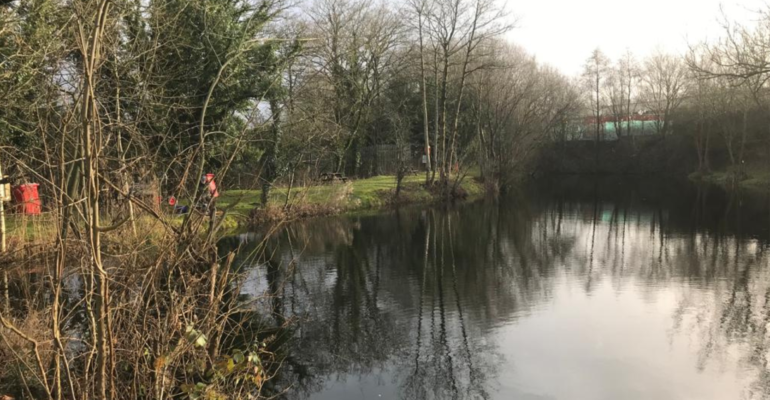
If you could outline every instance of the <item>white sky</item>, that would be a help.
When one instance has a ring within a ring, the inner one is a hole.
[[[757,19],[756,11],[770,8],[765,0],[642,0],[638,1],[618,0],[508,0],[506,6],[513,16],[518,18],[518,27],[506,36],[509,40],[522,46],[540,61],[552,65],[566,74],[576,76],[582,72],[583,65],[593,49],[598,47],[613,61],[625,52],[626,48],[630,49],[639,60],[659,48],[668,52],[683,54],[687,49],[688,42],[694,44],[703,40],[721,36],[720,19],[720,5],[729,20],[748,24]]]

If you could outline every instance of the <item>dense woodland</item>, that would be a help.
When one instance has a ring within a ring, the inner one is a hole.
[[[658,136],[684,135],[699,158],[698,172],[709,173],[711,153],[726,150],[734,176],[742,179],[747,152],[770,142],[770,125],[765,83],[770,73],[770,16],[754,29],[726,24],[723,41],[694,46],[688,55],[657,54],[639,61],[630,53],[612,63],[598,50],[589,57],[582,77],[567,77],[503,38],[515,25],[515,12],[492,0],[411,0],[397,3],[371,0],[310,0],[299,4],[280,0],[0,0],[0,165],[14,182],[38,182],[46,199],[47,221],[39,234],[47,240],[2,244],[3,299],[0,316],[0,393],[20,398],[251,398],[278,394],[269,381],[281,363],[273,362],[280,352],[275,326],[263,321],[241,297],[242,276],[232,264],[234,253],[219,254],[215,245],[221,225],[194,212],[172,221],[133,191],[136,185],[157,183],[161,190],[195,205],[207,197],[198,179],[211,172],[227,187],[262,188],[262,207],[274,185],[304,179],[306,184],[325,171],[356,177],[377,173],[364,167],[366,151],[374,146],[396,147],[396,180],[413,170],[425,174],[425,185],[448,198],[471,167],[478,169],[489,190],[508,190],[533,164],[543,146],[565,145],[568,126],[589,116],[615,118],[622,141],[622,118],[638,112],[661,116]],[[597,122],[596,143],[602,138]]]

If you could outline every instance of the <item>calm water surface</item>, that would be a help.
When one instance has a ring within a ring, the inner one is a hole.
[[[699,189],[689,184],[575,179],[538,185],[496,202],[482,202],[447,208],[409,208],[373,216],[326,218],[290,225],[269,242],[270,260],[258,263],[249,256],[261,235],[246,234],[229,241],[242,246],[238,259],[249,266],[247,292],[271,311],[273,324],[293,326],[279,339],[286,340],[284,365],[274,390],[288,390],[284,397],[294,399],[586,399],[770,399],[770,267],[768,253],[768,198],[730,196],[717,189]]]

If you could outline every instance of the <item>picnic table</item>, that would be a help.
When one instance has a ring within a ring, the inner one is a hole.
[[[323,182],[332,182],[336,181],[347,182],[347,179],[343,174],[334,172],[325,172],[320,175],[320,180]]]

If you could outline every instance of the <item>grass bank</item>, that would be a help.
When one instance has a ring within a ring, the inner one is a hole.
[[[401,191],[397,199],[395,196],[396,182],[395,176],[380,176],[341,183],[325,184],[292,188],[278,187],[271,190],[267,208],[261,208],[261,190],[230,190],[222,193],[218,201],[218,207],[225,211],[226,218],[225,227],[239,227],[259,219],[298,218],[356,212],[367,210],[376,210],[397,205],[408,204],[432,203],[441,199],[424,185],[424,174],[409,175],[403,179]],[[464,198],[477,198],[483,194],[483,187],[476,179],[477,174],[469,174],[460,184],[459,191]]]
[[[290,191],[288,187],[275,187],[271,192],[267,208],[261,208],[262,190],[223,190],[216,205],[225,217],[222,226],[224,231],[234,231],[263,220],[292,219],[325,215],[377,210],[401,204],[427,204],[441,200],[433,192],[424,186],[424,174],[405,176],[399,198],[395,198],[396,181],[394,176],[382,176],[339,183],[294,187]],[[51,216],[45,213],[41,216],[7,215],[7,229],[9,239],[16,242],[37,241],[55,237],[55,226]],[[462,180],[459,190],[465,198],[477,198],[483,194],[483,186],[475,179],[479,174],[471,173]],[[139,231],[146,233],[163,228],[149,217],[138,217]],[[175,224],[181,222],[181,216],[169,215],[170,223]]]
[[[728,189],[738,188],[749,192],[760,193],[770,193],[770,169],[763,165],[755,164],[747,164],[744,169],[745,175],[742,179],[735,180],[734,178],[737,174],[731,169],[713,171],[707,174],[693,173],[688,176],[691,181],[709,183]]]

